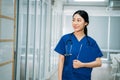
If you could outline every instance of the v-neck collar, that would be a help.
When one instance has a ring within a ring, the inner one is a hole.
[[[78,40],[76,36],[75,35],[74,33],[73,35],[76,41],[80,43],[86,36],[86,35],[81,38],[81,40]]]

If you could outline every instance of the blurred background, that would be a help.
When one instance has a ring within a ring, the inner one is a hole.
[[[90,22],[88,26],[88,35],[94,38],[97,42],[100,48],[103,53],[102,62],[103,63],[102,67],[96,68],[93,69],[92,78],[92,80],[120,80],[120,25],[120,0],[0,0],[0,80],[57,80],[57,73],[58,55],[54,50],[55,47],[57,43],[61,36],[67,33],[73,32],[72,23],[72,17],[73,13],[77,10],[86,10],[88,13],[90,18]]]

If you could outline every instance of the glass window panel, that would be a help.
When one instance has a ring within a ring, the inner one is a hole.
[[[108,52],[101,52],[103,53],[103,57],[101,58],[107,58],[108,57],[108,53],[107,55]]]
[[[1,32],[0,30],[1,34],[0,32],[1,36],[0,34],[0,39],[13,39],[14,33],[14,21],[1,18],[0,21],[1,19]]]
[[[35,50],[34,49],[35,45],[34,47],[35,43],[34,45],[35,39],[35,29],[36,31],[35,22],[35,15],[36,17],[35,12],[35,0],[30,0],[29,3],[29,20],[28,24],[29,22],[28,27],[28,43],[27,48],[28,46],[28,53],[27,51],[28,56],[27,54],[27,61],[28,59],[27,64],[28,64],[27,67],[29,70],[27,70],[27,74],[29,74],[28,77],[29,80],[32,80],[33,79],[34,71],[34,67],[33,69],[34,65],[34,58],[35,54],[34,52]]]
[[[42,9],[42,22],[41,31],[41,36],[40,34],[41,38],[40,42],[41,40],[40,46],[40,50],[41,48],[40,53],[40,71],[43,73],[40,73],[40,80],[43,80],[45,76],[44,77],[44,73],[45,67],[44,68],[45,64],[44,65],[45,61],[45,43],[46,29],[46,22],[47,8],[47,4],[45,3],[41,6],[43,6]]]
[[[72,15],[65,15],[65,16],[64,20],[65,18],[64,25],[66,27],[63,27],[63,34],[67,34],[68,33],[73,32],[72,21]],[[70,24],[65,24],[68,23]]]
[[[106,16],[90,16],[90,21],[89,19],[90,22],[88,26],[88,35],[89,35],[94,38],[97,42],[100,48],[103,49],[107,49],[108,42],[107,44],[108,38],[108,17]]]
[[[34,70],[35,74],[34,72],[35,78],[35,80],[39,80],[39,74],[40,70],[39,72],[40,66],[40,35],[41,21],[41,0],[37,0],[37,5],[36,9],[37,7],[36,16],[36,32],[35,37],[36,35],[35,40],[35,48],[36,52],[35,59],[35,66],[34,64],[35,68],[34,66],[35,72]]]
[[[54,70],[57,66],[58,60],[58,55],[55,51],[54,53],[54,50],[57,40],[61,37],[59,37],[61,33],[62,30],[60,30],[61,26],[57,24],[61,23],[59,22],[60,20],[59,16],[61,15],[57,12],[53,10],[52,13],[52,22],[51,35],[51,42],[50,46],[51,44],[50,57],[49,55],[50,59],[49,58],[50,62],[49,67],[49,72],[54,71]],[[56,26],[57,26],[57,27],[56,28]]]
[[[14,0],[4,0],[0,1],[2,2],[2,7],[1,5],[2,11],[1,9],[1,14],[7,16],[14,18]]]
[[[118,16],[112,17],[114,16],[110,17],[110,49],[119,50],[120,50],[120,34],[119,36],[120,32],[120,17]]]
[[[55,24],[53,23],[57,23],[55,21],[55,13],[56,12],[52,11],[52,22],[51,35],[51,44],[50,57],[50,63],[49,67],[50,65],[49,72],[51,72],[52,71],[54,66],[53,67],[54,63],[54,59],[53,61],[54,57],[54,53],[53,55],[54,52],[53,49],[54,51],[54,46],[55,40],[54,42],[55,38],[55,31],[54,33],[55,29]]]
[[[15,77],[19,80],[25,80],[26,66],[26,47],[27,33],[27,6],[28,0],[19,0],[19,16],[18,20],[19,18],[18,22],[19,20],[18,25],[18,44],[17,42],[18,46],[18,50],[17,54],[20,54],[18,55],[17,64],[17,77]]]

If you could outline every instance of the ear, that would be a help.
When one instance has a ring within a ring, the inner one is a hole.
[[[85,22],[85,26],[89,25],[87,24],[89,23]]]

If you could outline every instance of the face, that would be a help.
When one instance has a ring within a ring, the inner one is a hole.
[[[87,24],[87,22],[85,22],[83,18],[78,14],[76,14],[73,16],[72,25],[73,27],[75,32],[83,31],[84,33],[84,28]]]

